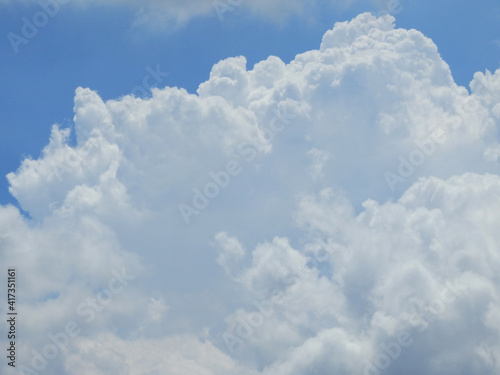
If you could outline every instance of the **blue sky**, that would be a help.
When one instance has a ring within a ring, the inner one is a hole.
[[[15,54],[7,36],[10,31],[21,35],[22,17],[32,17],[40,8],[38,4],[12,2],[0,5],[0,33],[3,37],[0,46],[0,76],[2,91],[0,99],[1,126],[3,133],[0,143],[0,176],[15,171],[25,156],[38,157],[48,138],[52,123],[71,126],[72,121],[73,93],[77,86],[88,87],[97,91],[105,99],[117,98],[130,92],[139,84],[146,73],[146,67],[157,67],[171,75],[158,85],[183,87],[193,94],[201,82],[207,80],[213,64],[227,57],[243,55],[248,59],[248,67],[270,55],[278,56],[287,62],[306,50],[318,48],[321,35],[337,21],[345,21],[364,11],[379,12],[381,8],[369,2],[357,2],[343,10],[324,5],[315,13],[313,22],[292,15],[282,24],[277,25],[272,21],[250,16],[240,10],[226,13],[224,21],[220,21],[214,10],[211,14],[193,19],[179,28],[158,29],[132,25],[135,9],[108,5],[91,5],[85,8],[65,4],[56,16],[27,44],[20,45],[19,53]],[[476,71],[495,70],[500,66],[500,45],[494,42],[500,40],[500,5],[495,0],[487,0],[477,3],[466,1],[413,1],[403,0],[401,12],[395,15],[397,27],[420,30],[437,44],[440,54],[449,65],[456,82],[467,87]],[[8,182],[3,177],[0,186],[0,204],[16,203],[8,192]]]

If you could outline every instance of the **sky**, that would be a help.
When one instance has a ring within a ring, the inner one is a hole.
[[[15,363],[4,357],[1,373],[83,375],[106,374],[150,375],[223,374],[263,375],[498,374],[500,367],[499,211],[500,175],[500,5],[496,1],[334,0],[214,0],[131,0],[0,0],[0,85],[0,175],[0,263],[6,280],[8,268],[17,270]],[[6,323],[0,329],[2,347],[11,347]],[[7,317],[6,290],[1,293]]]

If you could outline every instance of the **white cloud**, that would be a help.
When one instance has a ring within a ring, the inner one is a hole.
[[[499,125],[500,73],[477,73],[471,83],[472,95],[454,83],[447,64],[441,59],[433,42],[415,30],[394,29],[394,18],[363,14],[348,23],[339,23],[324,35],[320,48],[300,54],[289,65],[272,56],[249,69],[244,57],[227,58],[214,66],[209,78],[194,95],[177,88],[154,89],[149,100],[129,96],[105,102],[91,89],[77,88],[75,95],[76,146],[68,145],[70,130],[54,125],[49,143],[38,160],[26,159],[17,171],[8,175],[11,192],[33,219],[27,220],[12,206],[0,207],[1,265],[19,267],[19,287],[24,294],[18,308],[26,317],[24,332],[32,341],[20,345],[25,366],[31,365],[32,349],[42,351],[50,342],[47,333],[64,332],[65,324],[74,320],[81,332],[69,341],[67,351],[48,362],[46,370],[62,374],[141,373],[257,374],[368,373],[370,366],[387,366],[385,373],[468,374],[498,373],[499,268],[498,197],[500,190],[497,131]],[[123,269],[133,278],[118,292],[112,278]],[[180,203],[197,208],[187,225],[178,209]],[[227,172],[230,161],[241,169],[236,175]],[[399,351],[392,359],[383,349]]]
[[[157,300],[153,298],[151,298],[151,300],[148,306],[148,313],[150,317],[150,319],[154,322],[161,322],[164,314],[168,311],[168,305],[167,307],[162,299]]]
[[[292,249],[281,239],[256,247],[243,279],[248,290],[266,302],[271,300],[271,290],[276,289],[282,294],[274,306],[274,312],[268,316],[261,314],[263,321],[250,317],[258,311],[254,306],[245,312],[239,311],[228,321],[235,326],[231,331],[244,341],[240,343],[241,353],[255,352],[257,356],[272,350],[264,374],[300,374],[333,371],[344,374],[363,373],[367,362],[376,361],[379,354],[402,333],[407,333],[409,345],[399,349],[402,357],[397,356],[387,373],[420,371],[417,362],[430,374],[452,374],[476,360],[481,370],[472,373],[495,374],[495,365],[479,358],[484,348],[495,358],[500,354],[492,345],[499,332],[490,325],[491,317],[496,316],[498,305],[497,273],[500,266],[500,257],[497,250],[500,239],[493,228],[498,221],[500,178],[495,175],[466,174],[445,181],[434,178],[419,181],[396,202],[380,205],[371,200],[364,202],[364,210],[356,216],[338,206],[346,203],[338,200],[335,193],[328,191],[302,199],[298,217],[303,226],[307,226],[312,239],[300,251]],[[326,261],[329,271],[322,275],[317,272],[324,267],[318,263],[308,270],[304,268],[307,253],[316,258],[314,254],[319,249],[327,252]],[[257,322],[249,338],[239,335],[238,326],[243,316],[247,322]],[[288,322],[291,332],[281,335],[278,322]],[[447,358],[455,351],[462,353],[450,363]],[[449,367],[441,367],[440,362],[447,363]],[[433,347],[432,355],[426,350]]]
[[[195,374],[206,375],[231,375],[236,373],[246,375],[256,374],[255,372],[244,369],[224,354],[219,351],[209,342],[201,342],[197,338],[188,335],[174,336],[162,339],[139,339],[131,342],[110,334],[99,335],[98,341],[83,339],[77,340],[65,363],[67,373],[73,375],[84,375],[101,373],[105,371],[130,375],[137,375],[141,374],[156,375],[167,373],[173,375]]]

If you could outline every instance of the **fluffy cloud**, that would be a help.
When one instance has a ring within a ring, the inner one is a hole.
[[[194,95],[178,88],[154,89],[150,99],[129,96],[105,102],[91,89],[76,89],[74,130],[53,126],[50,140],[39,159],[25,159],[17,171],[8,175],[11,192],[31,218],[27,219],[12,206],[0,207],[2,267],[17,266],[23,298],[18,305],[26,318],[25,333],[31,343],[21,343],[23,365],[69,375],[113,372],[126,374],[195,373],[206,374],[376,374],[381,373],[498,374],[499,280],[498,195],[500,191],[497,131],[500,119],[500,71],[475,74],[470,91],[455,84],[434,43],[416,30],[394,29],[394,17],[363,14],[348,22],[340,23],[325,33],[319,49],[305,52],[287,64],[272,56],[248,70],[244,56],[219,61]],[[51,342],[68,339],[51,360]],[[70,131],[76,132],[76,145],[69,142]]]
[[[148,340],[140,339],[132,341],[123,340],[111,334],[107,334],[99,336],[97,341],[85,339],[77,340],[74,344],[74,351],[69,354],[65,363],[65,368],[70,374],[77,375],[97,374],[103,372],[136,375],[142,374],[153,375],[165,373],[176,375],[190,374],[217,375],[229,375],[237,373],[247,375],[257,374],[255,372],[244,369],[216,348],[209,342],[200,342],[197,338],[188,336],[173,336],[162,339]]]
[[[490,324],[498,309],[499,237],[493,228],[498,221],[500,178],[496,175],[464,174],[445,181],[434,177],[418,181],[397,202],[381,204],[368,199],[363,205],[363,211],[356,215],[346,199],[330,189],[301,198],[297,212],[297,221],[309,234],[310,240],[299,249],[294,249],[286,240],[279,238],[260,245],[251,252],[251,259],[242,275],[235,278],[257,302],[227,318],[229,328],[225,340],[227,350],[246,357],[250,351],[265,364],[264,374],[346,373],[376,373],[385,369],[387,374],[406,373],[453,374],[475,362],[477,369],[468,369],[469,373],[494,374],[498,369],[484,356],[499,356],[495,342],[500,332]],[[232,251],[227,240],[220,236],[222,255]],[[240,244],[233,238],[233,247],[240,248]],[[377,370],[369,370],[373,364]]]

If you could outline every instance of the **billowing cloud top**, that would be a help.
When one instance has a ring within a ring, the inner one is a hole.
[[[27,159],[9,178],[11,192],[33,219],[27,220],[12,206],[0,208],[2,265],[22,265],[22,289],[26,291],[18,306],[26,318],[25,334],[34,340],[22,343],[26,369],[72,375],[106,373],[133,374],[434,374],[498,374],[500,355],[499,252],[500,186],[497,131],[500,121],[500,73],[476,73],[469,92],[456,84],[433,42],[419,32],[394,28],[394,17],[363,14],[349,22],[339,23],[324,35],[319,49],[299,54],[289,65],[272,56],[248,70],[244,56],[219,61],[195,96],[179,88],[153,89],[151,98],[141,99],[130,96],[104,102],[95,91],[78,87],[74,100],[76,144],[70,143],[70,131],[54,124],[50,141],[39,160]]]

